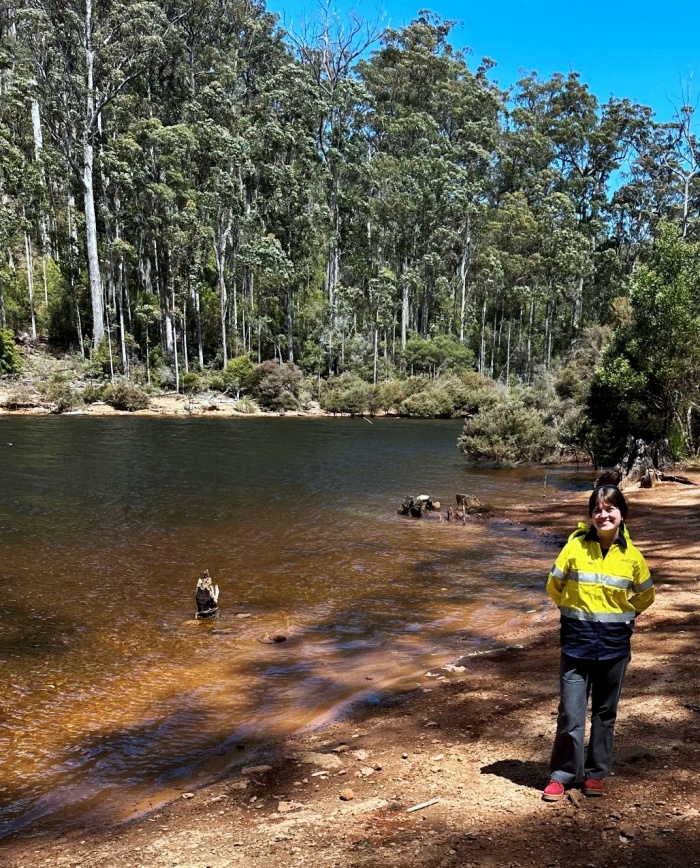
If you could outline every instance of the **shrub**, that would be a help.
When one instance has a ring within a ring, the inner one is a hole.
[[[233,409],[237,412],[247,414],[254,414],[258,413],[260,409],[256,403],[248,396],[244,396],[236,401],[233,406]]]
[[[51,405],[52,412],[57,413],[61,413],[69,411],[80,405],[81,401],[79,393],[72,387],[70,383],[58,378],[56,378],[41,387],[41,393],[44,400]]]
[[[524,462],[539,462],[550,456],[556,448],[556,435],[554,429],[546,425],[543,415],[535,409],[527,408],[514,395],[487,409],[483,410],[465,423],[462,435],[459,439],[459,446],[469,460],[501,467],[512,467]]]
[[[324,386],[319,404],[326,412],[337,413],[346,413],[352,416],[364,414],[368,409],[371,386],[357,376],[347,374],[327,382]]]
[[[183,393],[190,395],[195,394],[200,388],[200,378],[195,372],[187,372],[182,377],[180,382]]]
[[[241,390],[245,387],[254,371],[254,366],[249,356],[245,354],[233,358],[229,361],[221,374],[221,378],[224,385],[224,389],[234,393],[236,398],[239,398]]]
[[[406,396],[403,383],[397,380],[389,380],[379,383],[373,388],[370,397],[369,409],[373,412],[380,410],[387,412],[393,410],[397,410]]]
[[[19,351],[15,343],[13,332],[9,329],[0,329],[0,374],[14,376],[20,372],[22,366]]]
[[[103,400],[104,386],[91,383],[88,383],[83,390],[81,396],[82,401],[86,404],[91,404]]]
[[[298,391],[302,378],[301,370],[290,362],[280,364],[276,361],[270,360],[254,367],[248,378],[248,387],[252,395],[262,407],[275,410],[292,410],[299,409]]]
[[[422,418],[429,418],[450,417],[454,415],[454,403],[452,398],[444,388],[436,386],[414,394],[403,401],[399,408],[400,415]]]
[[[127,380],[120,380],[116,382],[108,384],[104,387],[103,394],[103,401],[117,409],[132,412],[137,410],[146,409],[149,405],[150,401],[147,394],[134,384]]]
[[[11,392],[3,402],[1,406],[7,410],[16,410],[32,408],[38,406],[38,396],[26,386],[20,385]]]

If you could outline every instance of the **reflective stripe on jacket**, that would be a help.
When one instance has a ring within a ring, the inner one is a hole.
[[[618,536],[604,558],[594,527],[585,523],[580,523],[557,558],[546,583],[546,591],[560,609],[562,618],[601,623],[629,623],[654,602],[655,592],[649,570],[643,556],[632,542],[625,526],[621,524]]]

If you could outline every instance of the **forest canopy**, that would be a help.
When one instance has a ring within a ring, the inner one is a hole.
[[[328,406],[366,406],[371,385],[373,401],[469,414],[455,379],[476,373],[509,389],[532,388],[546,374],[560,404],[538,411],[558,440],[584,446],[596,460],[610,459],[629,435],[670,439],[676,454],[698,451],[699,223],[698,155],[693,106],[681,103],[671,122],[659,123],[650,108],[616,96],[601,104],[575,71],[545,79],[532,72],[504,91],[489,78],[493,61],[474,62],[450,42],[453,23],[423,11],[407,27],[383,30],[369,22],[323,14],[299,32],[284,32],[277,17],[255,0],[9,0],[0,11],[0,344],[10,359],[8,334],[79,353],[106,372],[185,389],[208,371],[239,395],[251,366],[274,361],[317,381],[339,379],[327,393]],[[426,398],[413,386],[390,398],[377,387],[410,377],[453,379]],[[537,401],[520,393],[504,398],[527,419]],[[498,424],[499,410],[489,401],[483,428]],[[483,445],[484,430],[471,433]]]

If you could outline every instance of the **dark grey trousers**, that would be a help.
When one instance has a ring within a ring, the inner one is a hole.
[[[556,736],[551,758],[551,778],[567,785],[590,778],[603,779],[610,774],[615,721],[622,684],[630,657],[599,661],[574,658],[562,653],[560,669],[560,699]],[[588,748],[584,761],[584,748],[587,708],[589,695],[591,699],[591,724]]]

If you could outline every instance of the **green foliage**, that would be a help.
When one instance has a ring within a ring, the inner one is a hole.
[[[299,368],[288,362],[283,364],[270,360],[255,366],[249,375],[247,387],[250,391],[252,397],[264,408],[274,410],[299,410],[298,390],[302,380],[302,374]]]
[[[57,376],[52,378],[49,382],[41,386],[40,391],[43,398],[51,407],[52,412],[57,413],[61,413],[70,411],[81,405],[81,396],[65,378]]]
[[[430,339],[415,335],[407,341],[404,356],[407,367],[414,373],[429,373],[432,377],[449,370],[468,370],[474,367],[474,353],[470,348],[460,343],[451,335],[439,334]]]
[[[93,383],[88,383],[84,388],[81,394],[81,400],[86,404],[90,404],[102,401],[105,387],[103,384],[99,385]]]
[[[422,418],[438,417],[451,418],[475,413],[494,404],[499,400],[496,384],[471,371],[459,375],[453,374],[422,382],[419,390],[410,392],[400,405],[399,410],[400,414]],[[415,386],[420,381],[414,380],[411,385]]]
[[[221,375],[224,386],[223,392],[225,390],[232,392],[238,399],[241,391],[246,385],[253,373],[254,367],[253,363],[249,355],[245,354],[230,359]]]
[[[526,407],[522,400],[510,394],[503,400],[480,412],[466,422],[458,444],[468,460],[475,462],[486,463],[499,467],[512,467],[522,463],[543,461],[554,453],[556,446],[556,435],[552,427],[546,424],[546,419],[540,411]]]
[[[200,376],[193,372],[188,372],[183,374],[180,381],[181,388],[184,394],[191,395],[196,393],[200,390],[201,384]]]
[[[619,458],[629,434],[651,442],[670,437],[672,426],[683,432],[685,442],[684,451],[697,449],[692,430],[686,427],[690,409],[700,401],[700,244],[683,242],[672,226],[662,226],[657,244],[648,263],[636,269],[630,292],[630,312],[617,328],[595,377],[587,404],[587,415],[595,429],[595,453],[598,460],[608,462]]]
[[[14,340],[14,336],[11,330],[7,329],[0,329],[0,374],[5,375],[15,376],[20,373],[22,366],[21,358],[17,347]]]
[[[244,396],[235,402],[233,406],[235,411],[240,413],[253,415],[259,412],[260,409],[256,403],[248,396]]]
[[[108,404],[119,410],[132,412],[148,408],[150,401],[149,397],[145,392],[128,380],[122,379],[106,385],[103,390],[103,400]]]
[[[354,375],[345,374],[340,377],[327,381],[324,385],[320,400],[320,405],[326,412],[348,414],[352,416],[365,414],[369,409],[370,394],[372,390],[370,385]]]

